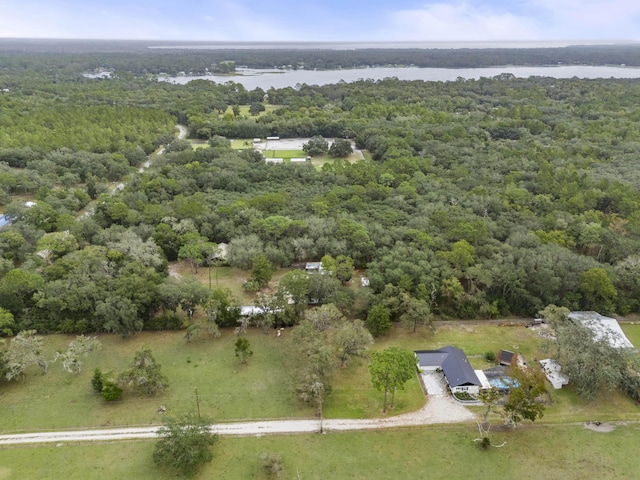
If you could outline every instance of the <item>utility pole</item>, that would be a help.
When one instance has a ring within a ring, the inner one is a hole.
[[[201,419],[200,410],[199,399],[197,387],[194,387],[195,391],[196,402],[197,406],[197,412],[199,420]]]

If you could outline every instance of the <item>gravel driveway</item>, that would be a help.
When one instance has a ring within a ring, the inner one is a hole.
[[[396,416],[374,419],[324,419],[321,424],[320,420],[284,420],[228,423],[215,424],[210,427],[212,431],[223,436],[259,436],[273,434],[313,433],[321,430],[325,432],[338,431],[352,431],[451,423],[462,423],[475,421],[476,416],[462,405],[456,402],[447,394],[430,394],[424,407],[416,411]],[[28,433],[8,435],[0,435],[0,445],[16,444],[103,441],[154,438],[159,426],[146,427],[97,429],[74,431]],[[428,381],[438,383],[436,376]]]

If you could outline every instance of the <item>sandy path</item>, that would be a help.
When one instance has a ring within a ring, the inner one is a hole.
[[[315,433],[321,430],[325,432],[338,431],[352,431],[448,423],[472,422],[476,418],[474,414],[447,396],[430,395],[428,403],[421,410],[393,417],[361,420],[347,419],[326,419],[321,424],[320,420],[282,420],[215,424],[210,427],[212,431],[223,436],[242,436],[280,434]],[[155,438],[158,426],[145,427],[119,428],[55,432],[46,432],[0,435],[0,445],[40,443],[52,443],[149,439]]]

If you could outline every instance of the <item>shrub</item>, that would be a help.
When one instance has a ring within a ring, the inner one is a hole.
[[[282,464],[283,462],[282,456],[277,454],[262,452],[259,456],[264,472],[270,477],[277,477],[281,476],[283,468]]]
[[[102,397],[107,401],[115,401],[120,399],[123,393],[122,389],[112,381],[105,381],[101,393]]]
[[[104,384],[103,375],[99,367],[94,370],[94,374],[91,380],[91,382],[93,389],[96,393],[102,393],[103,388]]]
[[[252,292],[256,292],[260,290],[261,288],[260,283],[254,280],[248,280],[242,284],[243,289],[246,291]]]
[[[210,421],[192,413],[177,419],[167,419],[165,425],[156,432],[160,438],[155,447],[153,454],[153,461],[162,468],[170,467],[178,473],[188,477],[193,477],[207,463],[211,462],[213,455],[211,449],[219,437],[211,432],[209,425]]]
[[[161,330],[178,330],[183,328],[183,321],[179,316],[175,315],[162,315],[160,316],[154,316],[146,320],[144,323],[143,329],[146,330],[156,331]]]
[[[485,354],[485,359],[486,361],[491,363],[495,362],[496,358],[496,354],[492,351],[487,351]]]
[[[464,401],[467,401],[476,400],[474,397],[467,392],[455,392],[454,395],[457,399]]]

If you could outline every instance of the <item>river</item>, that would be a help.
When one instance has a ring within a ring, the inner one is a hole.
[[[468,79],[491,78],[507,72],[521,78],[536,76],[540,77],[593,79],[598,78],[640,78],[640,67],[606,66],[556,65],[558,66],[513,66],[451,69],[447,68],[376,67],[357,69],[323,70],[281,70],[237,69],[237,75],[218,76],[214,75],[198,76],[159,77],[160,80],[181,84],[197,79],[205,79],[219,83],[231,81],[242,84],[247,90],[260,89],[294,87],[299,84],[318,85],[334,84],[343,81],[348,83],[363,79],[378,80],[393,77],[403,80],[454,81],[459,78]]]

